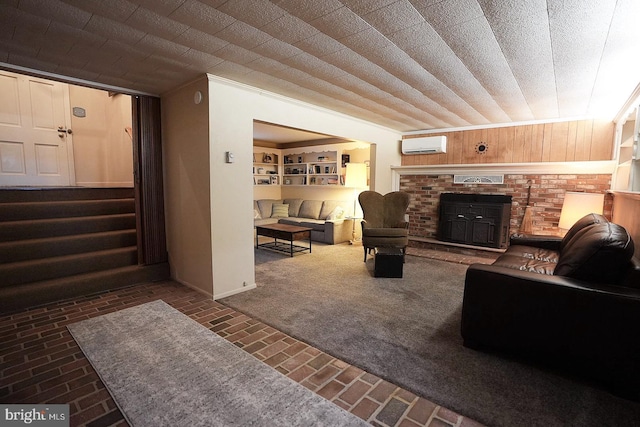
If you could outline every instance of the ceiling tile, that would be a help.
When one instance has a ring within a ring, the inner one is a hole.
[[[273,38],[251,50],[261,55],[272,59],[281,61],[287,58],[304,53],[301,49],[278,39]]]
[[[208,69],[224,61],[223,59],[206,53],[195,50],[190,49],[182,55],[182,59],[191,67]]]
[[[58,0],[51,0],[44,2],[33,0],[20,0],[20,9],[36,16],[40,16],[47,19],[60,21],[72,27],[82,28],[87,24],[92,14],[77,8]]]
[[[253,61],[246,63],[245,66],[250,68],[253,70],[268,74],[276,73],[285,69],[289,66],[280,62],[270,58],[260,57]]]
[[[241,21],[236,21],[224,29],[216,33],[216,37],[224,40],[232,44],[248,49],[252,49],[268,41],[274,37]]]
[[[555,70],[558,94],[560,98],[558,105],[560,115],[584,115],[588,110],[591,93],[600,65],[601,56],[606,44],[608,32],[615,7],[614,3],[595,0],[568,0],[561,4],[549,3],[549,18],[554,62],[560,64]],[[575,68],[582,71],[578,74],[574,73]]]
[[[635,81],[640,69],[640,55],[638,55],[638,38],[629,37],[629,34],[637,34],[638,23],[640,18],[640,2],[631,0],[617,2],[614,16],[609,30],[593,92],[590,99],[589,115],[601,116],[604,112],[609,111],[624,104],[635,88]],[[611,90],[611,84],[614,80],[621,90]],[[619,58],[624,58],[625,65],[621,68],[618,64]]]
[[[49,26],[51,21],[46,18],[30,14],[21,10],[10,8],[5,5],[2,5],[0,11],[0,21],[4,25],[15,27],[21,27],[27,29],[35,34],[44,34]]]
[[[636,0],[530,0],[526,1],[474,0],[113,0],[8,0],[0,2],[0,59],[12,65],[62,73],[74,78],[90,78],[159,94],[206,72],[311,102],[400,130],[414,130],[415,126],[432,127],[497,124],[536,119],[557,119],[610,111],[626,99],[639,82],[640,54],[637,24],[640,20],[640,3]]]
[[[309,38],[318,33],[318,31],[312,26],[291,15],[286,14],[261,28],[261,29],[267,33],[280,40],[293,45],[294,44],[302,40]]]
[[[398,0],[341,0],[342,3],[356,13],[361,15],[365,15],[395,2]]]
[[[346,7],[343,7],[310,22],[314,27],[333,38],[338,40],[360,32],[369,29],[370,25],[359,16]]]
[[[138,5],[132,3],[127,0],[110,0],[107,2],[103,0],[64,0],[64,2],[81,10],[100,15],[113,20],[123,22],[137,9]]]
[[[218,7],[218,10],[243,22],[254,27],[259,28],[285,15],[285,13],[282,9],[271,2],[262,0],[228,0]]]
[[[166,38],[171,41],[190,28],[186,25],[144,8],[140,7],[126,20],[127,24],[137,29],[156,36]]]
[[[213,54],[230,43],[219,38],[196,29],[190,28],[175,39],[175,42],[203,52]]]
[[[558,116],[558,105],[556,99],[556,90],[553,57],[547,12],[547,2],[543,0],[531,0],[526,3],[515,3],[508,8],[504,7],[502,3],[496,0],[480,0],[480,4],[503,54],[520,87],[535,118],[540,119]],[[536,60],[530,61],[533,56]]]
[[[137,43],[135,47],[148,52],[151,54],[162,56],[173,59],[179,58],[181,56],[187,51],[189,50],[189,47],[176,43],[148,34],[144,38]]]
[[[78,44],[97,47],[101,46],[106,42],[107,38],[99,35],[76,28],[67,26],[67,25],[54,21],[47,27],[46,36],[52,40],[63,42],[68,42],[74,44]]]
[[[181,6],[169,15],[170,18],[206,33],[210,34],[214,34],[232,24],[236,19],[212,7],[199,2],[195,0],[186,0]]]
[[[285,10],[290,14],[295,16],[306,22],[312,21],[320,17],[327,15],[335,10],[343,7],[343,4],[337,0],[325,0],[321,1],[315,0],[280,0],[276,2],[279,7]]]
[[[423,18],[409,2],[399,1],[386,6],[364,15],[364,19],[372,26],[383,34],[387,34],[402,30],[404,28],[411,27],[425,21]]]
[[[260,55],[250,50],[228,44],[223,48],[216,51],[215,55],[226,61],[229,61],[238,64],[243,65],[259,58]]]
[[[303,40],[295,44],[296,47],[317,57],[322,57],[346,48],[345,46],[331,37],[323,33],[318,33],[313,36]]]
[[[135,29],[123,23],[114,21],[110,19],[96,15],[93,16],[85,27],[85,31],[89,31],[104,37],[125,43],[133,45],[140,41],[145,36],[144,32]]]
[[[168,16],[183,4],[186,0],[129,0],[139,4],[145,8],[163,16]]]

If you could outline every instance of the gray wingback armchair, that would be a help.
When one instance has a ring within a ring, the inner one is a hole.
[[[405,220],[405,214],[410,202],[409,193],[397,191],[383,195],[374,191],[365,191],[359,194],[358,199],[363,211],[362,232],[362,239],[364,251],[364,261],[366,261],[367,254],[372,249],[378,247],[384,247],[401,248],[404,256],[408,242],[408,224]]]

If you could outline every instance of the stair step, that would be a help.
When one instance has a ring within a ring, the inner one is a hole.
[[[27,283],[54,279],[62,277],[128,266],[137,264],[137,246],[104,250],[80,254],[67,255],[41,259],[24,261],[4,264],[0,264],[0,277],[2,277],[1,287],[8,287]]]
[[[136,227],[135,213],[129,213],[127,214],[105,215],[97,216],[66,218],[46,219],[23,221],[14,221],[0,222],[0,242],[32,239],[41,238],[108,231],[116,230],[131,229]]]
[[[85,296],[146,282],[168,280],[170,276],[168,262],[145,266],[136,265],[96,272],[81,274],[69,277],[43,281],[5,288],[0,288],[0,313],[5,314],[16,312],[24,309],[80,296]]]
[[[47,202],[0,203],[0,221],[19,221],[33,219],[60,218],[71,217],[106,215],[128,213],[135,213],[135,201],[132,197],[127,199],[87,200]]]
[[[93,233],[46,238],[12,241],[0,243],[0,259],[4,263],[10,263],[49,257],[91,252],[107,249],[122,247],[135,246],[137,238],[135,229],[130,229]]]
[[[23,187],[19,188],[13,187],[0,187],[0,203],[38,202],[74,200],[116,199],[133,198],[135,193],[133,188],[96,188],[74,187],[66,187],[62,188],[48,187],[41,188],[37,187]]]

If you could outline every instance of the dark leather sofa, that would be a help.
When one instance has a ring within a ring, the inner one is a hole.
[[[601,385],[618,395],[634,400],[640,400],[640,263],[634,257],[634,244],[628,232],[622,227],[597,214],[589,214],[571,228],[565,237],[514,235],[507,250],[491,265],[474,264],[468,268],[465,281],[461,333],[466,347],[496,352],[540,364]]]

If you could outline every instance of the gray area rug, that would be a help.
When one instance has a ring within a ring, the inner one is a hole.
[[[366,426],[365,422],[305,388],[161,301],[156,301],[69,325],[68,329],[100,376],[130,425],[135,427],[186,426]]]
[[[640,425],[640,405],[617,397],[581,381],[512,359],[464,348],[460,334],[460,321],[466,266],[407,255],[403,279],[373,278],[373,260],[362,263],[362,246],[339,245],[331,246],[315,244],[312,252],[291,258],[264,250],[256,250],[256,279],[258,288],[219,301],[347,362],[364,369],[447,408],[491,426],[605,426]]]

